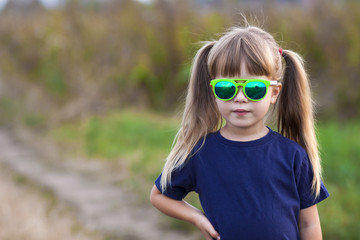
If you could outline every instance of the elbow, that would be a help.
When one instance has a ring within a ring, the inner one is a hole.
[[[155,199],[156,197],[151,191],[150,195],[150,199],[149,199],[151,204],[154,206],[155,202]]]
[[[159,195],[160,194],[162,193],[157,189],[158,188],[154,185],[150,193],[150,203],[154,206],[156,207],[156,203]]]

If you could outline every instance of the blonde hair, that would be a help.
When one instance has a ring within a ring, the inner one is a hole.
[[[222,125],[222,118],[217,108],[216,102],[210,87],[210,81],[217,76],[223,76],[232,77],[241,75],[241,64],[245,65],[247,72],[252,75],[265,76],[282,82],[283,86],[276,105],[278,120],[278,130],[282,135],[295,141],[305,148],[309,156],[314,174],[312,185],[313,194],[317,197],[320,192],[321,171],[320,160],[315,132],[312,101],[308,78],[304,67],[302,58],[296,53],[290,50],[283,50],[284,65],[279,51],[279,47],[272,35],[257,27],[249,26],[245,28],[235,27],[230,29],[217,41],[206,42],[198,51],[193,61],[191,74],[181,126],[175,138],[172,150],[168,156],[162,174],[161,183],[163,192],[171,181],[171,175],[173,171],[183,166],[191,155],[196,144],[202,139],[204,144],[206,136],[210,133],[219,130]]]

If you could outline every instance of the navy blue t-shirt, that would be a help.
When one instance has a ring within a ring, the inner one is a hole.
[[[299,239],[298,222],[300,209],[307,208],[330,196],[322,182],[320,196],[316,199],[312,196],[311,185],[313,174],[312,168],[305,150],[295,142],[288,139],[270,129],[267,135],[257,140],[246,142],[231,141],[225,138],[218,132],[209,134],[206,138],[204,145],[200,149],[202,139],[194,149],[195,155],[189,158],[182,168],[173,171],[171,183],[163,194],[176,200],[182,200],[189,192],[194,191],[198,193],[201,204],[206,215],[223,240],[254,239]],[[157,187],[161,192],[160,175],[155,183]]]

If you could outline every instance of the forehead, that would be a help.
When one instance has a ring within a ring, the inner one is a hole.
[[[210,74],[213,78],[216,76],[240,77],[255,76],[271,76],[273,71],[272,70],[274,65],[270,55],[269,47],[257,38],[254,37],[252,33],[240,31],[241,32],[233,32],[223,37],[214,45],[209,54],[208,59],[208,65]]]
[[[210,68],[210,72],[212,76],[226,76],[234,78],[249,78],[252,76],[270,76],[269,66],[263,65],[260,60],[258,63],[253,60],[248,58],[245,54],[238,56],[229,56],[225,53],[221,54],[221,55],[214,59],[214,63],[213,61]]]
[[[268,76],[264,75],[257,75],[249,73],[249,72],[247,69],[247,68],[244,63],[241,63],[240,66],[240,73],[236,74],[223,75],[219,74],[216,77],[215,75],[215,79],[223,78],[232,79],[259,79],[270,80],[270,78]]]

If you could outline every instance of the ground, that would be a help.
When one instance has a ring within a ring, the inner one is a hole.
[[[16,134],[0,128],[0,183],[0,197],[2,201],[0,216],[0,229],[8,229],[0,234],[0,239],[90,239],[106,239],[129,240],[145,239],[184,240],[199,239],[199,235],[177,231],[171,228],[162,221],[160,213],[152,207],[149,203],[145,204],[138,200],[137,194],[119,184],[122,179],[121,170],[110,164],[99,161],[89,161],[85,159],[63,159],[55,147],[46,141],[42,141],[22,132]],[[30,186],[40,189],[43,193],[36,193]],[[47,201],[44,197],[44,191],[48,197]],[[18,184],[23,181],[28,184]]]
[[[13,173],[3,166],[0,170],[0,197],[1,201],[0,210],[0,239],[5,240],[21,239],[32,240],[49,240],[47,239],[58,240],[70,239],[77,240],[98,240],[102,239],[101,234],[91,231],[86,230],[82,228],[69,208],[58,202],[53,198],[51,194],[33,185],[25,180],[19,175]]]

